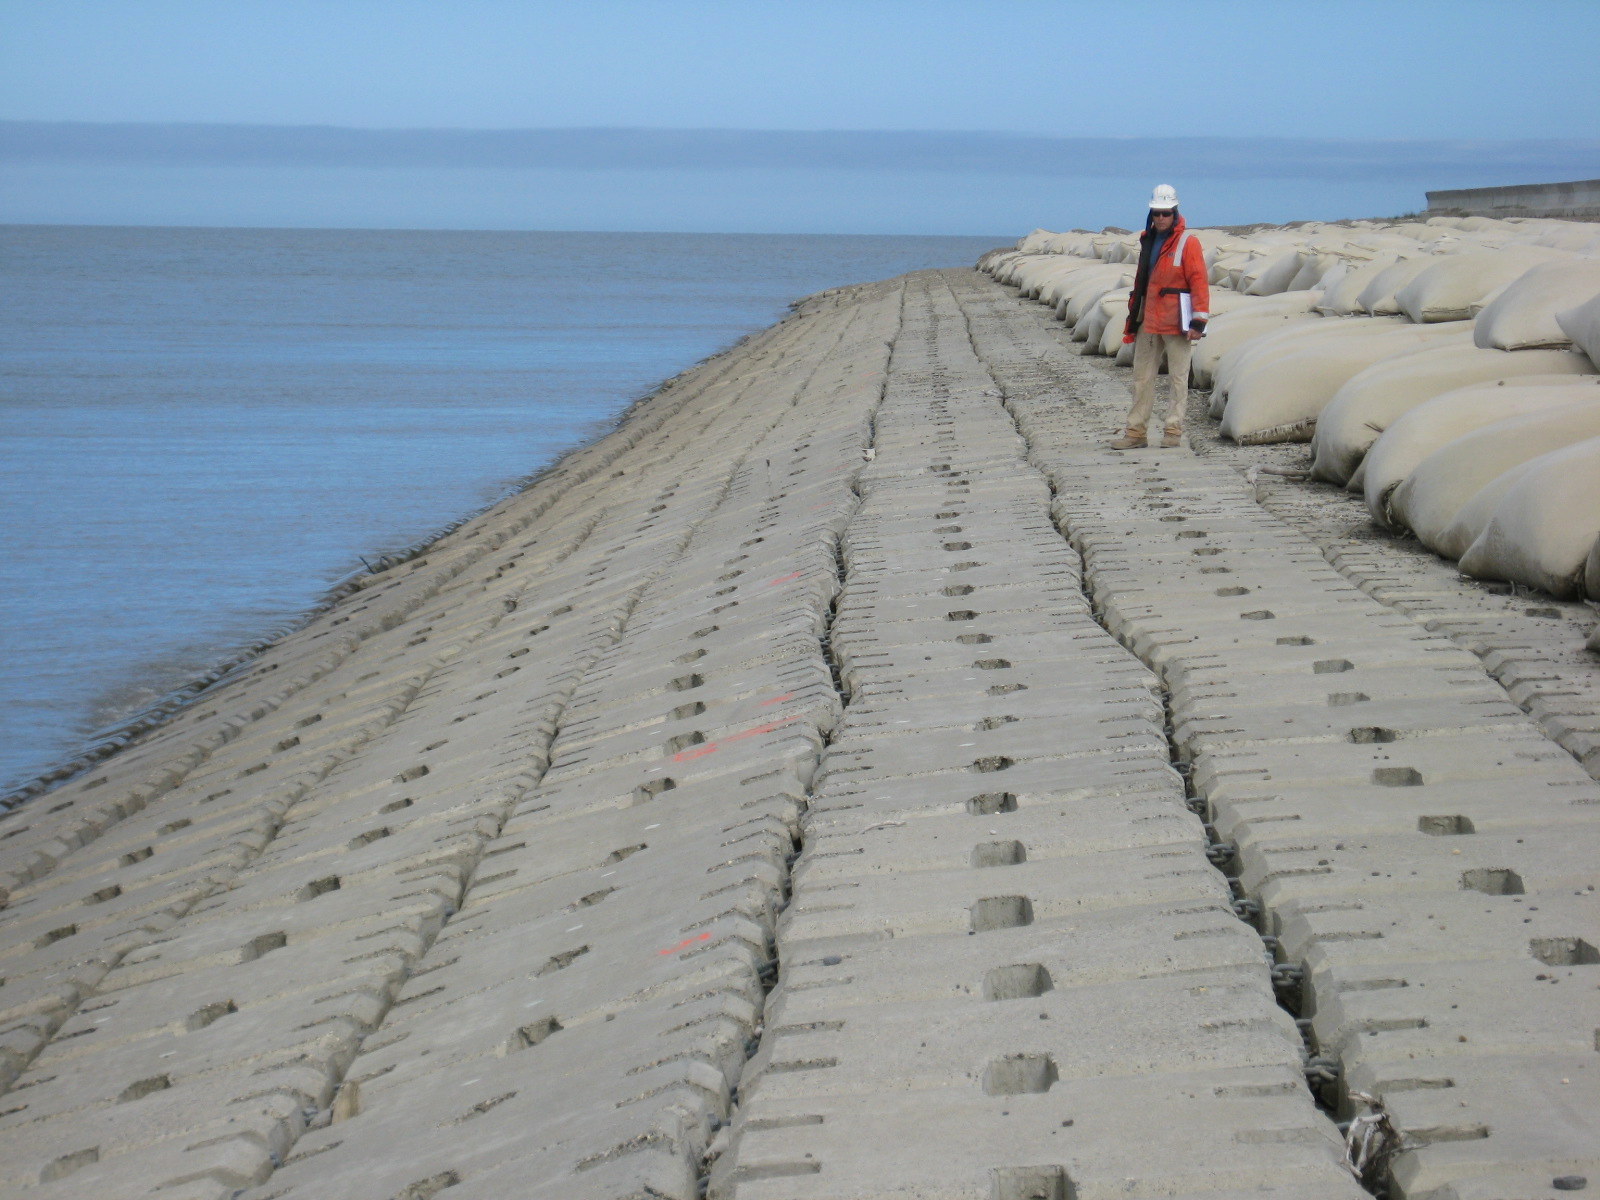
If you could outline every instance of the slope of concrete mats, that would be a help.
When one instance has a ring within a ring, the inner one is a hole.
[[[848,508],[900,303],[893,285],[825,300],[661,390],[607,438],[571,456],[540,482],[316,619],[186,716],[86,778],[24,807],[0,828],[4,1106],[0,1110],[0,1195],[230,1195],[265,1180],[269,1191],[356,1195],[430,1194],[447,1177],[485,1178],[502,1162],[549,1175],[548,1195],[591,1192],[618,1195],[659,1174],[694,1180],[713,1108],[680,1120],[680,1092],[707,1101],[686,1042],[743,1045],[744,1035],[698,1026],[680,1003],[710,980],[713,1009],[759,993],[766,960],[762,919],[780,893],[787,825],[837,703],[817,632],[837,580],[833,532]],[[526,1143],[527,1103],[455,1091],[484,1055],[526,1075],[531,1059],[508,1059],[561,1031],[545,1052],[582,1066],[589,1090],[560,1088],[561,1067],[541,1085],[561,1091],[574,1133],[551,1129],[543,1155]],[[493,1111],[520,1131],[509,1148],[486,1136],[465,1150],[459,1123]],[[677,1140],[663,1154],[630,1155],[633,1141],[670,1126]],[[680,1065],[647,1081],[638,1079],[656,1059]],[[380,1130],[381,1156],[361,1149]]]
[[[1049,520],[1048,489],[981,361],[961,309],[940,277],[922,277],[909,291],[857,513],[843,535],[844,583],[828,645],[849,697],[809,797],[791,902],[778,924],[779,973],[731,1125],[717,1145],[709,1192],[715,1197],[1096,1197],[1105,1196],[1362,1195],[1340,1164],[1340,1138],[1305,1086],[1298,1029],[1276,1002],[1260,937],[1237,917],[1170,760],[1152,675],[1098,626],[1080,587],[1079,559]]]
[[[1234,471],[1180,451],[1129,457],[1105,453],[1095,444],[1118,415],[1099,399],[1087,366],[1063,358],[1053,373],[1039,369],[1051,331],[992,287],[972,281],[961,294],[974,319],[975,339],[1054,494],[1055,520],[1084,557],[1085,587],[1106,626],[1162,678],[1174,746],[1241,911],[1254,916],[1269,939],[1279,994],[1307,1029],[1319,1098],[1340,1117],[1399,1135],[1381,1139],[1389,1195],[1437,1198],[1549,1196],[1600,1176],[1600,1068],[1596,1060],[1600,945],[1600,787],[1486,675],[1478,658],[1350,585],[1310,544],[1262,509]],[[1081,404],[1061,402],[1076,380]]]
[[[391,1195],[444,1178],[463,1196],[693,1195],[706,1145],[726,1112],[770,972],[770,930],[782,902],[795,821],[839,701],[821,649],[826,613],[837,586],[836,531],[855,502],[850,478],[859,469],[899,303],[893,294],[854,310],[844,335],[820,346],[799,402],[753,388],[746,401],[766,407],[770,426],[721,489],[717,504],[641,595],[621,636],[593,664],[571,698],[544,777],[508,816],[462,906],[349,1073],[349,1116],[309,1135],[261,1195]],[[403,1155],[393,1153],[396,1128],[409,1130]]]

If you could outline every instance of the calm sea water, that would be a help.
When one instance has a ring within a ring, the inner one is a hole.
[[[788,301],[816,290],[926,267],[965,264],[1006,238],[444,232],[0,226],[0,505],[6,515],[0,589],[0,785],[13,785],[68,757],[87,739],[312,606],[324,591],[372,556],[401,548],[505,494],[516,482],[597,433],[655,383],[780,317]]]

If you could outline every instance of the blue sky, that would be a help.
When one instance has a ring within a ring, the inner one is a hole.
[[[1600,138],[1599,1],[1525,0],[1521,4],[1422,0],[1187,0],[1082,4],[1066,0],[806,0],[544,2],[365,0],[0,0],[0,120],[328,125],[375,129],[525,129],[570,128],[983,131],[1116,139],[1205,135],[1238,138],[1513,141]],[[516,218],[532,227],[583,227],[586,212],[616,228],[717,228],[748,219],[775,231],[847,231],[853,218],[868,232],[1003,232],[1021,224],[1092,224],[1144,176],[1084,184],[1081,222],[1059,215],[1061,190],[1006,181],[1011,161],[949,181],[944,215],[923,174],[886,163],[827,177],[800,160],[792,170],[707,177],[705,170],[663,169],[641,189],[637,171],[565,168],[568,186],[512,177],[421,171],[364,189],[358,168],[186,168],[0,163],[0,220],[184,220],[255,223],[492,224]],[[1260,194],[1261,219],[1358,214],[1323,210],[1343,204],[1421,205],[1419,181],[1397,176],[1386,193],[1380,180],[1317,182]],[[1214,218],[1247,220],[1251,191],[1243,175],[1214,190],[1227,201]],[[1029,206],[1055,197],[1058,211],[1025,218]],[[1501,147],[1486,145],[1480,160],[1491,178]],[[1581,147],[1571,169],[1600,173]],[[1467,186],[1479,178],[1441,178],[1428,186]],[[1011,191],[984,205],[985,184]]]

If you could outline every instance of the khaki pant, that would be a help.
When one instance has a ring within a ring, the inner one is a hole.
[[[1167,365],[1169,380],[1168,401],[1164,416],[1164,428],[1166,432],[1181,433],[1187,408],[1189,368],[1192,344],[1186,335],[1158,335],[1141,330],[1135,336],[1133,366],[1133,404],[1127,420],[1128,432],[1135,435],[1144,434],[1153,411],[1157,376],[1163,357]]]

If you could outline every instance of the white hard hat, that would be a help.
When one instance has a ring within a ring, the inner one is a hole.
[[[1179,204],[1177,193],[1171,185],[1162,184],[1156,186],[1153,191],[1149,207],[1153,209],[1175,209]]]

